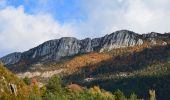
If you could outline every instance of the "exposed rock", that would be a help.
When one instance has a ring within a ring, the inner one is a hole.
[[[15,94],[13,95],[17,96],[17,86],[16,85],[12,83],[8,83],[3,75],[2,77],[1,75],[0,80],[0,93],[2,93],[6,91],[4,90],[11,92],[11,94]],[[0,94],[0,96],[1,96],[1,95]]]
[[[150,38],[170,38],[170,33],[167,33],[163,34],[155,32],[153,32],[146,34],[142,34],[143,37],[147,39]]]
[[[50,60],[58,60],[63,57],[70,56],[72,56],[79,53],[84,53],[91,52],[93,50],[91,46],[91,39],[87,38],[89,39],[79,40],[78,39],[71,37],[64,37],[60,39],[52,40],[48,41],[42,44],[37,47],[23,53],[22,56],[23,59],[30,59],[28,60],[40,59],[41,61]]]
[[[61,70],[48,71],[47,71],[43,73],[42,73],[41,77],[48,78],[53,76],[53,75],[61,73],[63,70],[64,69],[59,69]]]
[[[38,77],[48,78],[53,76],[54,75],[61,73],[63,70],[64,69],[60,69],[58,70],[51,71],[39,72],[40,71],[32,72],[26,72],[17,74],[17,76],[20,78],[24,78],[26,77],[31,78],[39,76]]]
[[[103,36],[105,37],[90,39],[91,38],[82,39],[84,40],[79,40],[73,37],[65,37],[58,39],[48,41],[36,47],[22,53],[13,53],[6,56],[0,59],[5,65],[11,65],[21,61],[27,61],[29,65],[30,64],[34,64],[40,62],[40,63],[43,62],[54,61],[52,60],[58,61],[62,58],[64,57],[73,56],[77,54],[88,53],[88,52],[97,51],[102,52],[106,50],[107,51],[117,48],[132,47],[137,45],[141,45],[143,44],[145,40],[149,40],[150,43],[156,45],[157,43],[158,42],[154,39],[161,38],[170,38],[170,33],[162,34],[154,32],[152,32],[148,34],[142,34],[142,35],[135,33],[131,31],[125,30],[122,30],[114,32],[111,34]],[[166,45],[168,43],[164,42],[163,41],[162,45]]]
[[[16,97],[17,95],[17,86],[14,84],[9,83],[9,85],[12,95],[13,93]]]
[[[156,45],[157,43],[157,41],[153,38],[149,38],[150,41],[152,45]]]
[[[4,90],[2,89],[0,89],[0,92],[4,92]]]
[[[0,62],[1,61],[6,65],[17,63],[21,58],[21,53],[20,52],[16,52],[14,53],[8,54],[7,56],[0,58]]]
[[[91,77],[89,78],[85,78],[84,81],[86,82],[90,82],[94,80],[95,79]]]
[[[161,35],[160,33],[152,32],[147,34],[143,34],[141,35],[145,38],[153,38],[157,37]]]
[[[32,78],[36,76],[40,76],[42,74],[39,72],[24,72],[26,73],[21,73],[17,74],[18,77],[22,78],[29,77],[27,78]]]
[[[167,42],[163,41],[162,45],[167,45]]]
[[[105,50],[111,50],[115,48],[131,47],[132,46],[139,45],[143,44],[143,40],[139,37],[139,35],[133,32],[125,30],[120,30],[122,31],[117,31],[109,35],[104,36],[102,40],[103,40],[100,52],[103,52]]]

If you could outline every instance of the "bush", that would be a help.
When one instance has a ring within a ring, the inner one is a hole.
[[[29,100],[42,100],[41,96],[39,96],[33,93],[32,92],[29,96]]]
[[[68,97],[63,94],[63,95],[58,94],[54,94],[50,92],[46,92],[46,93],[43,98],[43,100],[69,100],[66,98]]]
[[[126,98],[122,91],[121,92],[118,88],[117,92],[116,90],[114,94],[115,96],[115,100],[126,100]]]
[[[137,95],[134,93],[133,92],[130,96],[130,100],[137,100]]]
[[[55,100],[55,95],[52,93],[49,92],[45,94],[43,98],[45,100]]]
[[[31,84],[31,80],[27,77],[26,77],[22,80],[24,81],[26,85],[30,85]]]
[[[156,100],[155,90],[149,90],[150,100]]]
[[[64,90],[66,90],[62,87],[61,83],[61,79],[57,76],[55,76],[51,78],[48,83],[46,87],[46,90],[44,98],[46,100],[67,100],[67,96]]]
[[[47,92],[49,92],[55,94],[63,94],[63,89],[61,83],[61,79],[57,76],[55,76],[51,78],[48,83],[46,87],[47,88]]]

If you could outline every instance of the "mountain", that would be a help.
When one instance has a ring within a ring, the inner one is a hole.
[[[23,77],[36,78],[40,82],[44,84],[48,81],[49,78],[56,74],[60,76],[64,82],[64,84],[75,83],[79,84],[86,87],[90,87],[96,85],[98,85],[103,88],[110,91],[114,91],[119,88],[125,92],[127,96],[129,93],[136,92],[140,98],[145,98],[150,88],[156,90],[157,96],[158,99],[163,100],[170,97],[166,94],[170,92],[169,84],[170,84],[169,74],[170,76],[170,33],[164,33],[164,34],[153,32],[146,34],[138,34],[134,32],[126,30],[120,30],[104,36],[103,37],[91,39],[89,38],[81,40],[71,37],[65,37],[58,39],[48,41],[36,47],[24,52],[20,53],[13,53],[1,58],[0,60],[5,63],[8,69],[17,74],[18,77],[25,78]]]
[[[105,50],[111,50],[115,48],[119,48],[132,46],[139,45],[143,44],[142,36],[133,32],[126,30],[120,30],[122,31],[117,31],[109,35],[104,36],[104,37],[92,39],[88,38],[81,40],[71,37],[64,37],[59,39],[53,40],[48,41],[40,45],[25,52],[21,53],[17,52],[18,53],[13,53],[1,58],[0,60],[5,64],[8,65],[14,64],[22,60],[41,61],[58,60],[62,58],[62,57],[73,56],[77,54],[81,54],[90,52],[95,51],[99,51],[101,52]]]

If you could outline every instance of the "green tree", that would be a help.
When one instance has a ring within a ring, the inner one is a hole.
[[[46,100],[67,100],[67,94],[65,92],[65,88],[62,87],[61,83],[62,83],[60,78],[57,76],[55,76],[51,78],[48,83],[46,87],[46,90],[44,98]]]
[[[116,90],[114,94],[115,96],[115,100],[127,100],[125,96],[122,91],[121,92],[118,88],[118,90]]]
[[[44,96],[43,100],[44,99],[45,100],[56,100],[56,98],[54,94],[50,92],[47,92]]]
[[[24,84],[30,85],[31,84],[31,80],[27,77],[26,77],[22,80],[26,83]]]
[[[29,96],[29,100],[42,100],[41,96],[39,96],[33,93],[32,92]]]
[[[39,95],[40,97],[40,90],[38,85],[36,84],[34,85],[32,85],[32,91],[35,95]]]
[[[130,100],[137,100],[137,95],[134,93],[133,92],[130,96]]]
[[[50,92],[54,94],[62,94],[63,93],[63,89],[61,83],[61,79],[57,76],[55,76],[51,78],[48,83],[46,87],[47,88],[47,92]]]

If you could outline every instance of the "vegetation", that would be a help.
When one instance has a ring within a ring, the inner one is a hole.
[[[47,89],[44,95],[43,97],[42,95],[42,99],[47,100],[126,100],[123,98],[126,98],[123,93],[119,90],[119,92],[115,92],[115,94],[113,94],[104,90],[100,89],[100,87],[96,86],[93,87],[89,89],[84,88],[83,91],[72,91],[68,88],[62,86],[61,83],[62,83],[59,77],[57,76],[56,76],[52,78],[49,82],[46,87],[47,87]],[[36,96],[35,98],[37,98]],[[118,98],[115,98],[116,97]]]
[[[27,77],[26,77],[22,80],[24,81],[26,85],[30,85],[31,84],[31,80]]]
[[[30,87],[26,85],[23,81],[17,78],[16,76],[3,66],[4,65],[0,63],[0,100],[2,99],[3,100],[10,100],[15,98],[16,100],[21,99],[28,98],[30,91]]]
[[[145,43],[143,47],[139,46],[120,49],[116,49],[112,51],[100,53],[93,52],[91,53],[79,55],[72,58],[61,63],[46,64],[46,66],[50,65],[50,67],[46,67],[45,71],[51,68],[55,69],[64,68],[64,72],[60,73],[61,80],[57,75],[49,80],[46,86],[40,88],[36,80],[31,81],[27,77],[22,80],[19,79],[10,72],[1,64],[0,71],[0,77],[3,76],[4,78],[0,78],[0,86],[4,87],[0,91],[0,99],[12,99],[10,98],[22,99],[24,98],[32,100],[128,100],[147,99],[154,100],[156,99],[161,100],[165,100],[170,97],[169,93],[170,91],[170,55],[170,45],[163,46],[151,47]],[[1,80],[5,78],[7,83],[12,83],[16,85],[18,90],[17,92],[17,96],[14,94],[11,96],[11,91],[8,90],[8,86],[6,86],[4,80]]]
[[[124,94],[128,96],[130,96],[134,91],[137,95],[138,93],[138,98],[147,98],[149,88],[150,89],[154,89],[157,93],[155,97],[159,99],[163,100],[170,97],[167,93],[170,92],[170,86],[169,88],[170,81],[170,77],[169,79],[170,73],[170,45],[165,45],[167,46],[160,46],[150,47],[150,46],[142,48],[136,49],[139,48],[133,49],[132,48],[118,49],[121,51],[112,50],[114,51],[107,52],[103,54],[109,54],[111,57],[108,59],[103,60],[98,63],[94,64],[89,64],[84,66],[77,71],[72,74],[68,76],[63,77],[65,83],[68,83],[73,82],[79,84],[83,86],[91,87],[97,85],[98,85],[102,88],[108,91],[111,91],[112,93],[118,89],[119,89],[123,90]]]
[[[52,77],[49,81],[47,85],[40,88],[36,79],[33,79],[31,83],[30,84],[30,80],[28,78],[24,78],[24,81],[23,81],[19,79],[9,71],[6,68],[5,69],[1,63],[0,68],[0,72],[1,76],[5,77],[6,82],[15,84],[17,87],[17,95],[16,95],[13,93],[11,93],[9,88],[5,88],[7,84],[4,84],[2,80],[0,82],[1,87],[0,88],[1,89],[0,98],[2,100],[7,100],[11,99],[16,100],[56,100],[128,100],[137,100],[137,95],[133,93],[129,96],[130,97],[124,95],[124,93],[120,90],[116,90],[116,91],[112,93],[104,90],[102,89],[98,86],[94,86],[88,89],[89,88],[83,88],[78,85],[74,84],[68,85],[69,86],[64,86],[60,78],[57,76]],[[150,90],[149,92],[150,96],[150,99],[153,100],[155,99],[155,92],[154,90]]]

